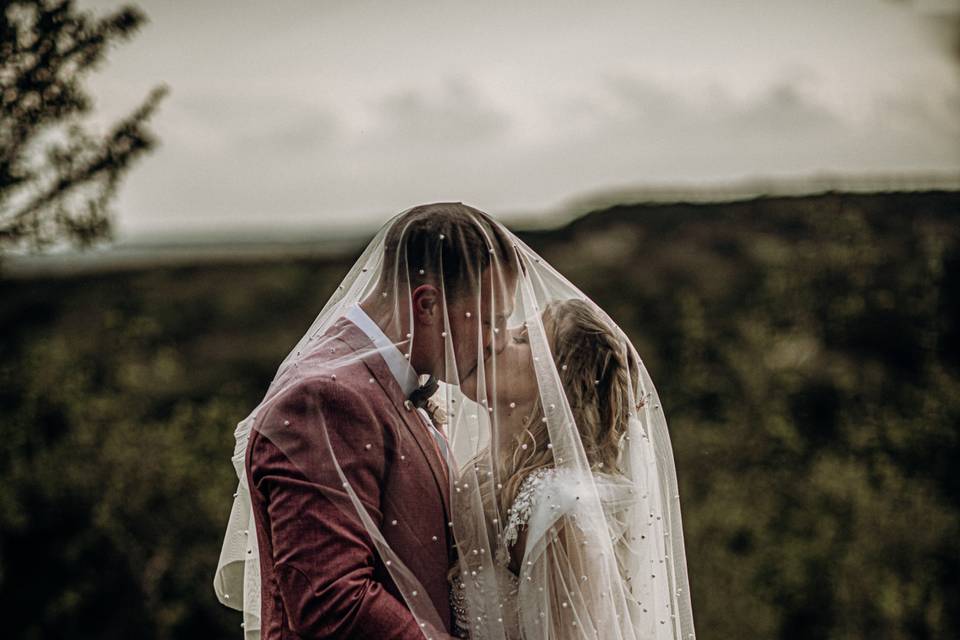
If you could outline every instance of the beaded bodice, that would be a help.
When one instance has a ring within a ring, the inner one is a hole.
[[[519,624],[517,606],[517,597],[519,589],[519,579],[509,568],[511,547],[516,543],[521,528],[526,526],[535,505],[548,481],[554,478],[561,472],[551,467],[543,467],[532,472],[524,479],[508,512],[507,521],[501,534],[493,566],[494,575],[492,580],[474,570],[469,577],[457,572],[451,582],[451,604],[455,617],[457,637],[481,640],[485,637],[483,620],[470,620],[466,604],[466,593],[468,589],[481,590],[485,584],[495,583],[498,590],[498,625],[502,623],[507,638],[519,638]]]

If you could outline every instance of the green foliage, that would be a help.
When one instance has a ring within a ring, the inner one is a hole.
[[[695,618],[700,638],[888,639],[956,637],[960,631],[958,585],[960,570],[960,486],[953,469],[960,446],[960,194],[930,193],[767,199],[718,205],[625,206],[591,214],[566,228],[527,236],[526,240],[609,312],[635,340],[664,401],[677,463]],[[230,461],[233,427],[259,400],[276,367],[339,282],[354,256],[328,262],[283,262],[162,269],[58,279],[0,281],[0,557],[0,608],[19,622],[14,637],[239,637],[239,616],[215,602],[211,582],[236,479]]]
[[[127,6],[99,20],[75,7],[74,0],[14,0],[0,5],[0,250],[23,246],[38,249],[62,239],[85,247],[110,235],[109,205],[125,172],[137,158],[152,149],[157,143],[145,124],[167,89],[156,87],[138,108],[115,124],[103,137],[92,134],[82,126],[82,117],[90,112],[92,101],[82,86],[86,75],[102,63],[109,46],[131,37],[146,19],[140,10]]]

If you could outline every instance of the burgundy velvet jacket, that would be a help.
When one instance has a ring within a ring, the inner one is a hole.
[[[261,637],[265,640],[300,638],[334,638],[422,640],[425,636],[404,602],[344,488],[330,457],[331,448],[347,479],[392,550],[420,581],[429,599],[448,633],[450,625],[447,573],[453,554],[450,528],[448,471],[429,430],[415,410],[405,408],[403,392],[381,356],[372,350],[370,339],[353,323],[341,318],[325,333],[310,359],[299,367],[311,374],[290,384],[257,419],[247,447],[246,468],[259,547],[261,572]],[[363,358],[350,357],[359,351]]]

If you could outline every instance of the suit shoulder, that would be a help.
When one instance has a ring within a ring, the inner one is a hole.
[[[357,384],[324,372],[301,376],[285,385],[266,400],[266,407],[257,423],[263,425],[281,415],[285,421],[293,417],[330,416],[348,417],[355,421],[364,417],[372,417],[376,414],[371,395],[357,388]]]

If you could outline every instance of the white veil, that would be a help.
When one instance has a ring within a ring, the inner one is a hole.
[[[654,385],[629,339],[601,309],[504,227],[477,210],[456,202],[416,207],[393,218],[376,235],[305,334],[282,363],[264,399],[237,428],[233,461],[239,480],[214,584],[220,602],[243,612],[245,635],[256,639],[271,615],[261,611],[261,580],[278,587],[284,611],[331,633],[361,633],[364,613],[339,607],[338,586],[371,580],[386,585],[368,611],[410,615],[422,637],[522,638],[685,639],[694,637],[675,471],[666,422]],[[427,407],[434,426],[404,401],[410,387],[429,380],[431,375],[440,382]],[[320,572],[312,593],[324,595],[324,606],[292,593],[289,564],[298,576]],[[298,544],[282,549],[289,528],[296,528]],[[290,502],[305,515],[290,519],[281,505]],[[440,491],[430,483],[439,468],[443,475]]]

